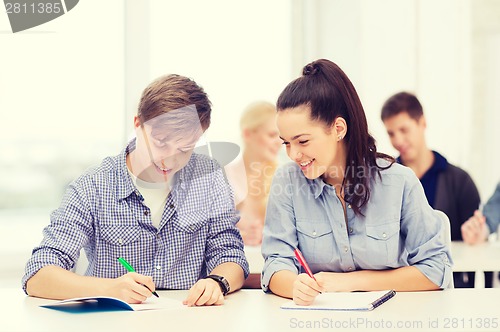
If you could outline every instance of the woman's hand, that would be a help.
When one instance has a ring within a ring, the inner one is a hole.
[[[317,295],[318,295],[324,291],[320,283],[313,279],[307,274],[303,273],[298,275],[294,282],[293,287],[293,300],[297,305],[301,305],[306,306],[312,304]]]

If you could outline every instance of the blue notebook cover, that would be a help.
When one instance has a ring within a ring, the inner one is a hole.
[[[160,298],[152,297],[139,304],[129,304],[124,301],[113,297],[98,296],[96,297],[88,297],[74,298],[50,303],[40,306],[42,307],[66,312],[73,313],[80,313],[104,311],[136,311],[153,310],[176,309],[185,308],[181,301],[176,300],[165,297]]]
[[[75,298],[61,301],[41,306],[42,307],[66,312],[73,313],[93,312],[98,311],[117,311],[126,310],[133,311],[134,309],[127,303],[119,299],[111,297],[87,297],[83,298]]]

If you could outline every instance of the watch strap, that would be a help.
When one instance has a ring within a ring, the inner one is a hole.
[[[209,278],[217,282],[219,285],[224,296],[228,293],[229,293],[230,289],[229,283],[227,281],[224,277],[217,275],[208,275],[205,279]]]

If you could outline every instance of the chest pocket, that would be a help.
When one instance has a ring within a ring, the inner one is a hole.
[[[332,229],[329,223],[319,221],[305,220],[300,220],[298,219],[296,223],[299,247],[309,265],[330,263],[333,259],[333,255],[334,241]]]
[[[139,240],[141,232],[141,227],[138,225],[125,226],[121,225],[111,225],[109,226],[103,226],[101,229],[101,236],[104,241],[108,244],[114,246],[124,246],[129,245]]]
[[[209,220],[208,212],[204,211],[195,211],[195,212],[179,214],[175,219],[172,224],[175,230],[190,234],[195,233],[204,227],[208,225],[208,218]]]
[[[143,244],[143,240],[141,243],[141,227],[138,225],[107,225],[105,226],[101,226],[100,237],[101,235],[101,244],[104,250],[99,250],[100,252],[108,257],[112,260],[113,264],[108,267],[108,271],[101,277],[106,277],[115,278],[127,272],[118,264],[117,257],[125,257],[136,269],[140,267],[133,261],[135,260],[142,261],[140,257],[144,258],[140,254],[144,252],[144,247],[147,247],[147,244]],[[115,268],[111,268],[112,265]]]
[[[399,235],[400,229],[400,224],[398,219],[393,222],[377,225],[366,225],[366,232],[367,237],[366,248],[366,253],[369,258],[369,263],[380,268],[389,267],[393,267],[397,263],[399,255],[399,245],[400,239]]]

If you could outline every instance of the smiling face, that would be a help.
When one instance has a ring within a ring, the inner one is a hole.
[[[406,112],[401,112],[396,115],[390,117],[384,120],[384,124],[393,146],[400,154],[403,162],[412,162],[418,158],[422,150],[426,148],[425,141],[425,132],[426,124],[424,116],[422,116],[417,120],[413,118]]]
[[[342,140],[347,130],[344,119],[339,117],[331,127],[326,126],[323,122],[310,120],[310,107],[303,105],[298,107],[283,110],[278,112],[277,123],[280,135],[289,157],[298,164],[307,179],[315,179],[319,177],[329,178],[333,178],[339,175],[340,168],[345,167],[345,149]]]

